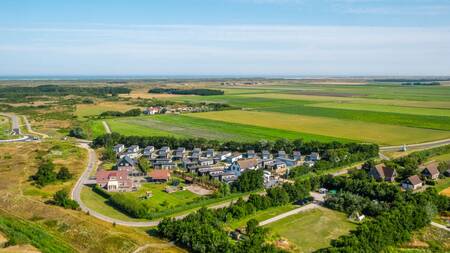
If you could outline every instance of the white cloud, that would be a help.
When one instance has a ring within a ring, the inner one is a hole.
[[[54,74],[242,74],[295,74],[300,75],[319,74],[381,74],[432,74],[439,75],[450,74],[450,28],[433,28],[310,26],[219,26],[193,25],[140,25],[132,26],[98,25],[71,27],[0,28],[0,75],[49,73]]]

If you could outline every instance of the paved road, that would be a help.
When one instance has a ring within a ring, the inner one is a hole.
[[[106,121],[102,121],[102,123],[104,127],[105,131],[107,134],[111,134],[111,130],[109,126]]]
[[[450,139],[443,139],[445,140],[441,140],[430,142],[416,144],[412,144],[406,145],[406,148],[409,149],[421,149],[432,148],[445,145],[450,144]],[[403,145],[399,146],[392,146],[380,147],[380,151],[402,151],[403,149]]]

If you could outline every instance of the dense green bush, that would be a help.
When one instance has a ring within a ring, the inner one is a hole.
[[[52,203],[59,206],[63,207],[67,209],[71,209],[76,210],[79,208],[79,204],[76,201],[69,198],[69,194],[67,190],[65,189],[64,189],[57,192],[53,195],[53,199]]]
[[[173,89],[167,88],[169,89],[161,88],[154,88],[147,91],[150,93],[159,93],[170,94],[189,95],[197,95],[204,96],[219,95],[223,95],[225,91],[220,90],[206,89]]]

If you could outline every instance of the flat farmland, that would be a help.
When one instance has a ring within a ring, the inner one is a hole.
[[[106,111],[117,111],[124,112],[131,109],[137,108],[136,106],[130,105],[127,104],[123,102],[119,102],[105,101],[106,102],[101,102],[94,104],[83,104],[77,105],[75,113],[75,115],[81,118],[84,117],[98,115]]]
[[[355,229],[356,225],[348,221],[346,215],[326,208],[318,208],[313,210],[293,215],[270,224],[265,227],[271,228],[271,232],[287,239],[296,246],[296,252],[313,252],[318,249],[328,247],[332,239],[335,239],[342,235],[348,234],[351,230]]]
[[[340,138],[300,132],[274,128],[270,126],[263,127],[254,125],[250,125],[245,122],[241,124],[208,119],[207,117],[190,117],[198,114],[187,114],[185,115],[161,115],[110,119],[106,120],[112,131],[126,135],[159,136],[194,137],[201,137],[211,139],[227,140],[246,141],[253,141],[265,139],[268,140],[275,140],[280,138],[293,139],[301,138],[308,140],[333,141],[334,140],[349,141],[353,139]],[[101,122],[96,121],[95,126],[101,125]]]
[[[224,86],[213,84],[206,87],[224,90],[226,95],[216,96],[162,96],[158,99],[185,102],[225,103],[240,108],[240,110],[176,115],[160,115],[153,117],[119,118],[109,119],[107,121],[113,131],[126,135],[151,135],[184,137],[199,137],[224,140],[272,140],[280,138],[326,141],[335,140],[350,140],[377,143],[383,145],[405,144],[431,141],[450,137],[450,87],[445,86],[421,87],[404,86],[397,84],[326,84],[287,80],[265,82],[252,86]],[[97,120],[92,126],[92,135],[96,136],[103,132]],[[132,94],[145,95],[145,90],[141,89]]]
[[[424,142],[430,140],[444,139],[450,137],[450,131],[445,131],[416,128],[376,123],[370,123],[358,121],[353,121],[323,117],[318,117],[271,112],[249,111],[242,111],[235,110],[231,111],[213,112],[191,114],[188,116],[241,124],[246,124],[263,127],[314,134],[329,136],[348,139],[355,139],[361,141],[382,144],[400,144],[418,142]]]
[[[403,106],[381,105],[368,104],[356,103],[345,103],[340,102],[336,103],[317,103],[310,106],[324,108],[343,109],[350,110],[384,112],[405,114],[416,115],[424,115],[435,116],[450,117],[450,109],[441,109],[427,108],[407,107]]]

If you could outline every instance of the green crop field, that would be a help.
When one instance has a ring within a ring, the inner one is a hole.
[[[278,129],[308,133],[321,135],[334,136],[339,138],[356,139],[361,141],[372,142],[380,144],[399,144],[415,142],[421,142],[429,140],[435,140],[450,137],[450,132],[448,131],[416,128],[385,124],[373,123],[369,123],[358,121],[352,121],[323,117],[316,117],[281,113],[248,111],[223,111],[221,112],[212,112],[192,114],[188,116],[242,124],[250,124],[261,127],[268,127]]]
[[[335,140],[349,141],[351,139],[328,137],[323,135],[311,134],[268,127],[260,127],[253,125],[232,123],[214,120],[206,118],[189,117],[188,115],[156,115],[152,116],[125,118],[118,118],[106,120],[112,131],[127,135],[136,135],[149,136],[154,135],[161,136],[194,137],[199,137],[224,140],[238,140],[252,141],[264,139],[269,140],[273,140],[281,138],[292,139],[301,138],[308,140],[330,141]],[[94,125],[103,127],[100,120]]]
[[[151,135],[185,137],[199,137],[224,140],[272,140],[280,138],[326,141],[337,140],[372,142],[385,145],[408,144],[450,138],[450,87],[446,86],[419,87],[402,85],[391,83],[365,84],[326,84],[297,81],[274,80],[262,85],[235,87],[210,84],[209,87],[225,90],[225,96],[176,96],[161,98],[181,102],[197,102],[224,103],[241,108],[240,110],[178,115],[163,115],[151,117],[121,118],[107,119],[112,131],[127,135]],[[92,123],[92,135],[97,136],[103,133],[101,122]]]
[[[332,239],[335,239],[342,235],[348,234],[350,230],[354,229],[356,225],[348,221],[346,215],[326,208],[318,208],[313,210],[293,215],[273,223],[268,224],[266,227],[270,228],[273,233],[287,239],[296,246],[299,252],[312,252],[318,249],[327,247]]]

